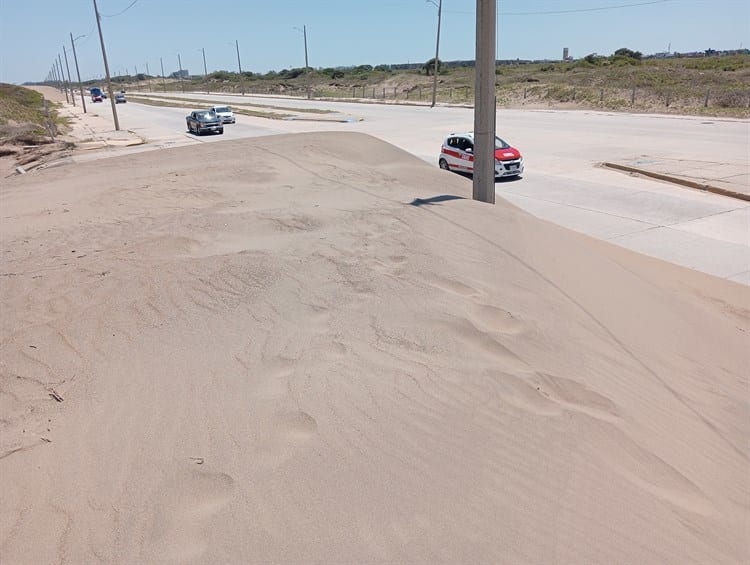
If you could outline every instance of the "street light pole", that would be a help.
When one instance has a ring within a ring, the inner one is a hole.
[[[476,0],[476,52],[475,75],[474,144],[473,200],[495,204],[494,172],[495,168],[495,116],[496,112],[495,89],[495,66],[496,0]]]
[[[103,37],[101,26],[101,19],[97,5],[96,0],[93,0],[96,18],[103,58],[107,83],[108,93],[110,100],[112,110],[115,129],[116,131],[120,130],[116,107],[112,89],[111,80]]]
[[[435,107],[436,103],[437,81],[439,53],[440,32],[441,24],[442,0],[439,0],[438,6],[438,19],[437,30],[436,47],[433,68],[433,90],[431,107]],[[434,4],[434,0],[426,0],[430,2]]]
[[[71,42],[78,81],[82,99],[82,106],[85,114],[87,112],[86,108],[84,92],[80,76],[80,74],[75,47],[75,40],[72,35],[72,33],[70,33]],[[78,37],[83,37],[82,35]]]

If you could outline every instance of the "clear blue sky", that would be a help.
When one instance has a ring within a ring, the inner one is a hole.
[[[149,70],[154,76],[160,73],[159,60],[162,56],[167,75],[178,68],[177,57],[180,53],[183,67],[195,75],[203,72],[201,48],[205,48],[208,70],[237,70],[235,38],[239,43],[243,70],[258,72],[304,66],[303,34],[293,28],[307,25],[310,66],[316,67],[423,62],[434,56],[437,7],[425,0],[135,0],[98,0],[102,24],[112,74]],[[557,0],[499,0],[498,5],[498,59],[560,59],[563,47],[569,47],[571,56],[580,57],[592,52],[607,55],[624,46],[647,54],[666,50],[679,51],[750,48],[750,9],[748,0]],[[43,81],[63,45],[70,47],[70,35],[87,35],[76,42],[83,79],[104,75],[92,0],[0,0],[0,82]],[[475,0],[444,0],[440,56],[441,60],[474,59]]]

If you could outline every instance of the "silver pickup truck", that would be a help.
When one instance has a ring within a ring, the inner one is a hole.
[[[196,110],[186,117],[188,131],[197,135],[201,135],[205,132],[209,132],[223,134],[224,130],[222,122],[215,112],[211,110]]]

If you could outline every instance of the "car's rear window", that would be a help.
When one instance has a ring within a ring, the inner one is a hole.
[[[229,107],[216,107],[215,110],[217,112],[225,113],[231,111]]]

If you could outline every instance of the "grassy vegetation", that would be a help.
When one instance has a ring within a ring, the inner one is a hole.
[[[130,95],[129,100],[143,104],[162,107],[179,107],[184,108],[186,104],[190,107],[196,106],[196,99],[171,98],[162,100],[143,96],[134,96]],[[291,116],[291,114],[272,112],[265,112],[239,107],[234,103],[231,108],[235,114],[239,114],[270,119],[283,119]],[[225,104],[220,102],[215,103],[209,102],[205,103],[201,103],[201,107],[206,106]]]
[[[578,61],[499,65],[496,70],[498,105],[502,107],[532,106],[592,108],[649,112],[664,112],[743,117],[750,117],[750,55],[718,56],[692,58],[638,59],[639,53],[627,51],[608,57],[589,56]],[[433,77],[423,69],[390,70],[388,66],[361,66],[345,69],[311,69],[307,75],[302,68],[290,69],[260,75],[246,72],[242,74],[222,71],[185,80],[132,77],[120,83],[131,89],[162,91],[198,91],[306,96],[308,80],[315,97],[330,98],[382,99],[407,103],[430,101]],[[442,103],[473,103],[474,68],[444,65],[439,66],[437,99]]]
[[[46,141],[45,137],[50,135],[50,130],[55,134],[66,125],[66,121],[57,115],[55,104],[48,102],[49,117],[45,115],[43,96],[38,92],[22,87],[0,83],[0,144],[20,143],[27,144],[37,144]]]

